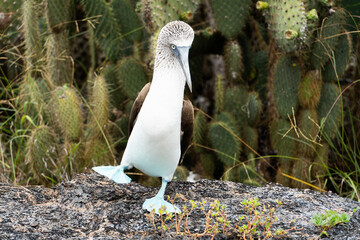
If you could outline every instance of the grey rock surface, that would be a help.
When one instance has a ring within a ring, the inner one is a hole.
[[[171,237],[175,239],[191,239],[191,236],[178,236],[173,233],[164,233],[160,230],[153,227],[141,207],[146,198],[153,197],[159,189],[144,186],[135,182],[125,185],[117,184],[97,174],[81,174],[70,181],[62,183],[53,188],[16,186],[0,183],[0,239],[167,239]],[[253,187],[238,183],[209,180],[201,180],[194,183],[173,181],[168,185],[166,193],[173,199],[176,192],[181,196],[176,199],[176,205],[181,206],[188,204],[188,200],[212,202],[217,199],[224,205],[227,217],[234,224],[239,216],[245,214],[245,210],[241,203],[244,199],[258,198],[261,206],[276,206],[276,198],[284,203],[274,212],[278,219],[273,225],[274,229],[280,228],[288,229],[294,226],[296,230],[289,231],[288,235],[279,237],[282,239],[318,239],[321,230],[311,223],[312,216],[316,213],[323,213],[327,210],[349,213],[352,217],[349,223],[337,225],[329,231],[329,239],[360,239],[360,211],[353,213],[353,209],[360,207],[360,203],[344,198],[332,193],[321,193],[310,190],[303,190],[286,188],[275,184],[269,184],[263,187]],[[194,233],[203,231],[205,215],[199,210],[192,213],[188,220],[190,231]],[[218,234],[214,239],[240,239],[236,232],[229,232],[229,234]],[[202,237],[207,240],[211,237]]]

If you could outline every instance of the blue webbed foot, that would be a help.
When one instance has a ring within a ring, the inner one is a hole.
[[[146,199],[146,200],[143,204],[142,208],[150,212],[154,209],[156,214],[157,213],[160,214],[159,211],[161,209],[165,212],[163,213],[168,213],[172,212],[172,213],[176,212],[177,213],[181,213],[181,210],[176,206],[166,201],[161,197],[156,196],[150,199]],[[163,208],[165,209],[162,209]]]
[[[127,176],[124,172],[125,167],[120,165],[121,166],[103,166],[93,167],[92,169],[98,173],[109,178],[117,183],[119,183],[126,184],[131,182],[131,178]]]
[[[162,181],[162,185],[159,191],[156,196],[150,199],[146,199],[146,200],[143,204],[142,208],[145,210],[148,210],[150,213],[154,208],[156,213],[160,214],[158,210],[162,208],[163,205],[166,209],[166,212],[168,213],[172,212],[172,213],[176,212],[177,213],[181,213],[181,210],[177,207],[170,203],[164,200],[164,196],[165,190],[167,183],[167,181],[163,179]]]

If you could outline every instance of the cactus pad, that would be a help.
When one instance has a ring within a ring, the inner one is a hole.
[[[93,133],[101,134],[100,127],[102,130],[106,130],[108,125],[109,119],[109,94],[108,90],[107,85],[103,76],[96,76],[93,82],[91,100],[90,105],[92,110],[89,114],[90,118],[89,127]]]
[[[241,33],[242,29],[245,25],[246,20],[250,12],[251,0],[211,0],[211,4],[215,20],[217,27],[224,36],[229,39],[233,39],[234,38]]]
[[[248,97],[246,105],[243,106],[243,110],[245,110],[247,115],[248,124],[251,126],[255,126],[258,122],[260,119],[261,114],[262,110],[262,104],[258,94],[256,94],[258,93],[253,91],[248,94]]]
[[[306,157],[311,158],[315,152],[314,149],[315,144],[311,141],[318,141],[319,128],[318,123],[318,116],[316,110],[317,109],[302,109],[299,113],[297,120],[300,131],[302,132],[301,137],[301,141],[297,142],[298,145],[297,150],[300,155]]]
[[[147,76],[143,67],[136,59],[132,58],[125,58],[118,65],[120,85],[122,90],[129,98],[134,99],[136,98],[138,94],[148,81]]]
[[[67,139],[75,141],[79,139],[82,134],[84,118],[83,117],[81,107],[81,101],[75,90],[66,86],[62,87],[58,87],[54,92],[52,97],[54,118],[55,118],[60,128],[64,135]]]
[[[320,96],[322,84],[320,72],[319,70],[312,70],[307,72],[301,80],[299,88],[299,101],[300,105],[304,108],[316,108],[320,99]]]
[[[325,64],[324,69],[322,75],[324,81],[337,81],[338,77],[342,76],[349,62],[352,50],[352,41],[349,33],[345,32],[339,37],[339,41],[334,51],[334,56],[333,61],[329,61]]]
[[[342,24],[344,24],[344,19],[345,19],[343,10],[337,9],[335,13],[330,16],[329,18],[325,19],[323,24],[318,32],[317,40],[314,44],[312,53],[311,58],[311,63],[315,69],[320,69],[320,67],[324,66],[327,61],[332,57],[332,52],[338,44],[341,35],[342,28]]]
[[[224,47],[224,54],[225,66],[227,78],[230,82],[234,83],[238,83],[242,81],[242,77],[244,70],[244,66],[242,56],[242,52],[241,47],[237,41],[235,40],[231,40],[227,42],[227,43]]]
[[[336,135],[337,131],[341,118],[341,109],[340,100],[338,100],[333,108],[333,106],[340,92],[336,84],[330,83],[324,83],[322,88],[320,100],[319,104],[317,108],[319,119],[323,127],[323,133],[330,138],[332,138]],[[327,119],[325,119],[326,117],[327,115]]]
[[[278,46],[282,49],[287,52],[293,52],[301,48],[304,44],[307,37],[306,33],[307,25],[305,9],[305,4],[303,0],[290,0],[284,1],[272,0],[268,0],[268,8],[263,8],[264,14],[268,23],[270,29],[273,35]],[[259,6],[264,4],[258,4]]]
[[[289,56],[283,56],[278,59],[275,65],[275,69],[273,77],[274,87],[274,99],[276,108],[279,114],[282,118],[287,119],[288,115],[292,116],[292,108],[296,112],[299,103],[298,98],[298,93],[301,76],[301,71],[295,59]]]
[[[218,157],[226,166],[231,166],[235,164],[239,156],[241,148],[241,144],[239,140],[232,134],[239,136],[239,135],[236,129],[236,124],[234,119],[229,113],[223,112],[215,117],[215,121],[210,124],[209,131],[209,137],[213,147],[215,150]],[[232,133],[228,132],[231,131]]]
[[[128,0],[111,0],[111,4],[114,14],[115,19],[116,19],[121,31],[122,35],[128,40],[132,42],[141,41],[143,32],[141,23],[133,8]]]
[[[104,0],[82,0],[84,7],[85,12],[88,18],[91,19],[95,37],[100,47],[104,50],[106,57],[112,61],[116,61],[121,51],[121,40],[120,29],[114,17],[114,14],[108,3]]]

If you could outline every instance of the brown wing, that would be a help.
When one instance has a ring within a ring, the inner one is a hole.
[[[129,124],[129,131],[128,129],[129,137],[131,133],[136,121],[138,114],[149,91],[151,83],[149,82],[144,86],[138,95],[133,104],[130,115]]]
[[[194,125],[194,109],[192,104],[190,100],[184,100],[183,103],[182,115],[181,124],[182,137],[181,142],[181,150],[182,158],[190,143],[191,143]]]

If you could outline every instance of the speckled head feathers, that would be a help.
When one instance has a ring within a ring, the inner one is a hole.
[[[194,38],[194,32],[192,28],[187,23],[180,21],[173,21],[164,26],[161,30],[159,35],[158,42],[158,46],[162,45],[166,45],[167,46],[170,44],[174,44],[178,46],[189,46],[191,45]]]

